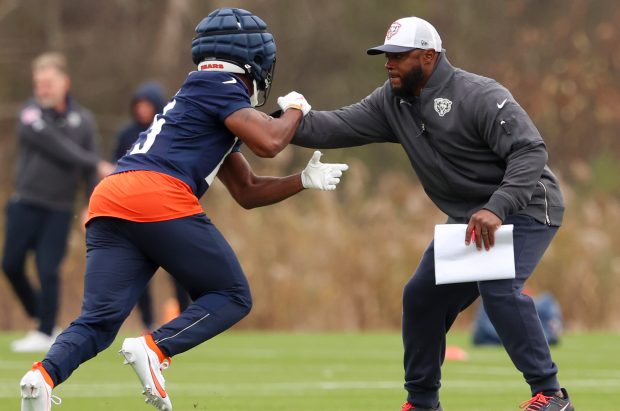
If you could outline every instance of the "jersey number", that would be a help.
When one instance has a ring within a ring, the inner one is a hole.
[[[162,115],[157,115],[148,132],[146,138],[142,144],[135,144],[133,148],[129,154],[145,153],[151,148],[154,143],[157,136],[160,132],[165,122],[163,115],[165,114],[174,107],[176,103],[175,98],[164,107]]]

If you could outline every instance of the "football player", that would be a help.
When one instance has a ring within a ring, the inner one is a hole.
[[[198,24],[192,44],[192,55],[198,69],[190,73],[181,88],[118,164],[116,171],[97,186],[90,200],[86,234],[87,256],[82,313],[58,338],[43,360],[37,363],[21,380],[22,410],[48,410],[56,400],[51,389],[66,380],[78,366],[109,346],[158,266],[163,267],[187,289],[193,302],[180,316],[147,335],[125,339],[120,352],[139,377],[147,401],[160,411],[173,409],[161,371],[170,365],[170,358],[191,349],[227,329],[247,315],[252,304],[248,282],[232,249],[204,212],[198,201],[218,176],[236,201],[245,208],[264,206],[281,201],[307,188],[334,190],[347,165],[320,163],[320,152],[315,152],[307,167],[299,174],[279,178],[256,176],[239,150],[243,143],[259,157],[273,157],[289,143],[302,117],[311,107],[301,94],[293,92],[277,100],[283,115],[275,119],[252,108],[266,101],[273,77],[276,53],[275,43],[263,20],[243,9],[223,8],[213,12]]]

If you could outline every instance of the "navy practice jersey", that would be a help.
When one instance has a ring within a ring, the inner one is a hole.
[[[241,143],[224,125],[225,118],[239,109],[251,107],[248,90],[240,78],[233,74],[223,72],[195,71],[190,73],[179,91],[164,108],[162,114],[158,114],[149,128],[140,134],[138,138],[127,154],[120,159],[115,173],[136,170],[148,170],[167,174],[179,179],[189,185],[195,195],[199,198],[204,194],[214,179],[221,165],[228,154],[239,150]]]

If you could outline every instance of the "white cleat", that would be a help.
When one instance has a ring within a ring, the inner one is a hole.
[[[60,398],[52,395],[52,390],[51,386],[47,384],[40,370],[38,369],[35,369],[28,371],[20,381],[21,401],[21,411],[50,411],[52,404],[58,405],[62,402]]]
[[[41,352],[43,353],[48,351],[54,342],[57,335],[53,335],[51,336],[36,330],[31,330],[24,338],[11,342],[11,351],[19,353],[36,353]]]
[[[142,394],[145,395],[145,402],[152,405],[157,409],[161,411],[171,411],[172,407],[171,400],[165,389],[165,380],[161,372],[169,366],[170,358],[164,358],[161,362],[157,353],[149,347],[146,338],[142,336],[137,338],[129,338],[125,339],[119,352],[125,359],[124,364],[130,364],[140,380],[142,384],[143,388]],[[147,338],[152,338],[148,335]]]

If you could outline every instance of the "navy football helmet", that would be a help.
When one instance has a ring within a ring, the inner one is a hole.
[[[263,92],[263,100],[261,106],[266,101],[273,78],[276,56],[276,46],[272,35],[266,31],[267,26],[264,21],[247,10],[236,8],[221,8],[212,12],[199,23],[195,30],[197,35],[192,41],[192,56],[194,64],[198,64],[206,60],[216,60],[232,62],[242,68],[256,83],[258,90]]]

